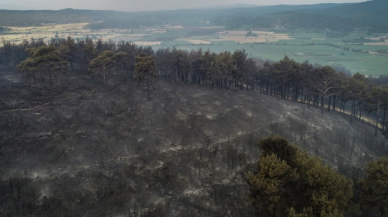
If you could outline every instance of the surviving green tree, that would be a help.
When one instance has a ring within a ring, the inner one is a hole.
[[[39,71],[41,74],[47,74],[49,78],[51,92],[53,88],[53,78],[54,74],[58,73],[65,72],[67,68],[68,62],[63,60],[60,56],[59,51],[53,46],[48,46],[44,45],[36,48],[32,48],[26,49],[30,56],[26,60],[21,62],[18,67],[20,72],[27,72],[33,76],[36,85],[35,73]]]
[[[106,74],[110,72],[109,71],[115,67],[116,67],[116,62],[115,53],[112,51],[107,50],[105,51],[104,51],[95,58],[91,60],[89,67],[89,72],[91,73],[102,74],[104,80],[106,84],[107,82]]]
[[[63,40],[63,42],[60,46],[59,49],[61,56],[64,60],[68,61],[72,72],[74,71],[74,66],[76,57],[77,45],[73,38],[69,37],[68,36],[66,40]]]
[[[382,86],[373,87],[373,88],[367,95],[369,106],[373,112],[374,110],[376,114],[375,129],[375,136],[377,136],[378,128],[379,130],[380,118],[380,114],[381,108],[385,101],[384,99],[387,99],[388,93],[388,85],[387,85],[380,87]]]
[[[291,77],[301,71],[301,65],[288,57],[289,56],[285,56],[283,59],[275,63],[273,73],[274,77],[278,84],[281,89],[281,96],[282,98],[286,98],[286,94],[288,95]]]
[[[30,58],[20,63],[18,67],[18,71],[21,72],[26,73],[27,78],[28,77],[31,76],[33,78],[34,84],[36,88],[38,87],[37,84],[37,80],[35,75],[38,71],[37,65],[34,63],[33,59]]]
[[[361,197],[361,204],[371,208],[377,209],[380,213],[381,217],[388,217],[388,158],[382,158],[378,160],[370,162],[365,169],[366,173],[366,177],[359,180],[360,185],[362,190]]]
[[[135,57],[136,61],[135,70],[135,78],[138,82],[139,85],[145,82],[146,82],[147,90],[147,98],[150,99],[149,85],[151,84],[154,88],[153,83],[153,79],[157,77],[155,73],[155,69],[156,69],[153,56],[145,54],[146,53],[141,53]]]
[[[129,62],[128,54],[124,52],[120,51],[115,54],[115,58],[117,66],[117,72],[120,68],[122,72],[122,75],[124,76],[125,69],[125,65],[128,61]]]
[[[310,156],[305,152],[300,150],[295,146],[289,144],[287,140],[277,137],[269,137],[260,141],[259,146],[261,150],[261,156],[256,165],[256,171],[247,173],[246,178],[250,188],[249,200],[257,209],[260,214],[275,217],[281,216],[298,217],[326,217],[331,216],[338,217],[342,217],[344,211],[351,207],[349,200],[353,195],[352,186],[352,182],[328,167],[323,165],[320,159]]]

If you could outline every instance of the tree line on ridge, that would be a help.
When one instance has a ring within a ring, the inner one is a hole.
[[[50,83],[50,88],[53,89],[53,80],[56,73],[61,73],[67,70],[77,73],[87,72],[94,76],[100,76],[107,84],[110,76],[119,75],[129,79],[136,79],[140,81],[147,81],[148,88],[156,77],[172,82],[203,85],[235,91],[244,89],[250,91],[257,91],[261,93],[310,104],[320,107],[329,111],[334,110],[349,114],[350,120],[354,118],[362,119],[365,115],[375,120],[376,135],[379,128],[388,133],[386,115],[388,108],[388,85],[379,83],[359,73],[351,75],[327,66],[313,65],[307,61],[299,63],[286,56],[278,61],[264,61],[249,57],[245,50],[227,51],[216,53],[200,49],[188,51],[174,48],[161,48],[155,51],[151,47],[138,46],[130,42],[118,42],[87,39],[83,40],[69,38],[52,38],[47,44],[42,40],[25,41],[18,45],[3,41],[3,45],[0,49],[0,64],[10,65],[32,78],[36,87],[47,79]],[[140,60],[148,59],[151,71],[136,72],[136,67]],[[136,58],[141,54],[144,58]]]

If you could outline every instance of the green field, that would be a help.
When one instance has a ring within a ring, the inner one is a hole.
[[[345,36],[336,38],[328,38],[325,30],[302,29],[290,31],[284,30],[277,30],[253,31],[258,36],[246,36],[248,29],[240,29],[237,31],[227,31],[219,27],[195,28],[187,28],[179,26],[162,26],[149,28],[121,30],[117,29],[108,29],[93,31],[85,28],[86,23],[80,24],[50,25],[41,27],[8,27],[11,31],[1,33],[0,37],[2,37],[7,41],[19,43],[26,39],[35,38],[43,38],[47,41],[56,35],[60,37],[65,37],[69,36],[82,39],[88,36],[94,39],[110,40],[119,41],[123,40],[133,42],[139,45],[151,45],[155,49],[168,47],[189,50],[202,48],[204,50],[208,49],[213,52],[231,51],[232,52],[238,49],[245,49],[250,56],[276,61],[283,58],[285,54],[299,62],[308,61],[313,64],[336,66],[342,66],[354,73],[359,72],[369,76],[388,75],[388,55],[381,55],[376,52],[383,49],[388,51],[388,34],[367,34],[365,30],[356,31]],[[345,43],[344,40],[357,40],[361,38],[374,41],[371,43]],[[384,42],[379,42],[380,37],[387,40]]]
[[[344,37],[336,38],[327,38],[326,33],[322,31],[308,30],[290,31],[281,31],[282,34],[286,33],[293,39],[289,40],[282,40],[274,42],[250,43],[244,44],[233,41],[221,41],[215,42],[209,45],[197,45],[185,43],[177,43],[177,41],[169,41],[163,42],[158,46],[152,46],[156,49],[163,47],[175,47],[181,49],[189,50],[201,48],[205,50],[209,49],[214,52],[231,51],[238,49],[245,49],[250,56],[276,61],[282,58],[286,55],[299,62],[308,61],[313,64],[317,64],[334,66],[342,66],[354,73],[359,72],[369,76],[388,75],[388,56],[375,53],[380,49],[384,49],[388,51],[388,41],[383,45],[379,43],[369,45],[347,44],[342,40],[351,39],[357,39],[361,37],[368,38],[377,38],[382,37],[386,38],[388,34],[368,35],[364,32],[354,32]],[[368,51],[368,53],[357,52],[343,49],[345,47],[355,50],[361,50]],[[193,37],[193,38],[205,40],[214,38],[214,36],[202,37]],[[339,48],[334,46],[341,46]]]

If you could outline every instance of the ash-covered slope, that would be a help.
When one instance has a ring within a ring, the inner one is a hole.
[[[387,144],[382,136],[374,137],[372,127],[355,120],[349,123],[349,118],[333,112],[321,113],[321,109],[311,106],[251,92],[242,91],[234,92],[196,85],[170,84],[163,81],[158,82],[150,100],[146,100],[146,90],[137,89],[135,82],[121,83],[117,81],[107,86],[78,77],[69,82],[69,90],[54,97],[44,97],[17,83],[9,84],[3,79],[0,118],[0,172],[2,176],[0,191],[2,197],[0,215],[50,216],[71,214],[77,216],[253,216],[253,209],[246,202],[248,188],[243,179],[245,172],[250,169],[259,156],[256,144],[258,139],[273,134],[280,134],[309,152],[322,158],[326,163],[351,177],[356,177],[360,167],[373,158],[387,153]]]

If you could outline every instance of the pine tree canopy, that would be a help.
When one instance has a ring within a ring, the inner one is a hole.
[[[277,136],[264,139],[259,142],[259,146],[261,150],[261,156],[256,165],[256,171],[247,173],[247,181],[250,187],[249,201],[251,201],[261,215],[277,217],[279,216],[300,217],[342,217],[344,212],[350,207],[349,199],[353,196],[352,185],[352,181],[339,174],[328,166],[323,165],[320,159],[311,156],[305,152],[300,150],[295,146],[288,143],[288,141]]]

